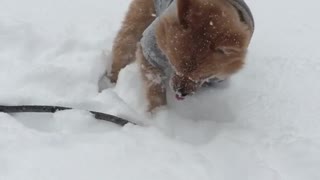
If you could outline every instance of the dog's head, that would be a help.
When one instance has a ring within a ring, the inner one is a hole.
[[[177,96],[181,98],[185,96],[193,94],[207,79],[222,76],[228,76],[238,71],[243,66],[247,48],[252,35],[252,31],[246,24],[242,22],[237,10],[225,0],[177,0],[177,11],[169,11],[161,17],[156,32],[158,46],[166,55],[174,71],[173,77],[171,79],[171,85]]]

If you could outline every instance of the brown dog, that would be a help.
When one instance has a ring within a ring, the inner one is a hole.
[[[115,40],[112,53],[113,57],[112,71],[110,76],[111,82],[116,82],[120,70],[135,59],[140,63],[141,70],[146,87],[147,98],[149,103],[148,111],[150,111],[159,106],[166,104],[166,88],[165,83],[166,79],[170,78],[170,83],[172,88],[175,92],[178,99],[183,99],[185,96],[194,94],[204,83],[214,79],[218,79],[222,80],[238,71],[243,66],[246,52],[254,30],[254,25],[252,16],[250,11],[242,0],[133,0],[129,8],[127,15]]]

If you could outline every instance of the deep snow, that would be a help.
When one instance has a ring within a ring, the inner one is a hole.
[[[302,1],[298,0],[264,1],[247,0],[255,17],[256,29],[245,68],[222,87],[207,89],[182,102],[170,98],[168,107],[161,110],[154,116],[144,114],[145,102],[143,98],[140,77],[136,65],[131,65],[121,72],[119,83],[115,86],[99,81],[106,68],[111,66],[109,56],[112,42],[130,0],[109,1],[105,0],[0,0],[0,104],[49,104],[69,106],[105,112],[147,124],[147,127],[128,125],[122,128],[96,120],[86,112],[78,110],[59,112],[52,115],[46,114],[19,114],[11,115],[0,113],[0,180],[81,180],[96,179],[129,180],[133,179],[146,180],[189,180],[320,180],[320,82],[320,53],[318,46],[320,27],[318,20],[320,3],[315,0]],[[108,87],[100,92],[98,84]]]

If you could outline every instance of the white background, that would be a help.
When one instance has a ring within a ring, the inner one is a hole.
[[[113,39],[120,25],[130,0],[0,0],[0,104],[12,105],[29,104],[49,104],[69,106],[105,112],[148,124],[147,128],[129,125],[121,129],[111,124],[97,121],[85,111],[66,111],[53,114],[21,114],[11,115],[0,113],[0,180],[135,180],[280,180],[320,180],[320,53],[319,46],[320,18],[319,2],[315,0],[271,0],[265,1],[247,0],[256,20],[256,29],[250,48],[245,68],[223,87],[204,90],[182,102],[174,100],[173,95],[169,93],[169,105],[152,117],[144,113],[145,103],[141,82],[137,66],[133,64],[122,71],[117,86],[109,85],[107,89],[99,92],[98,83],[106,68],[111,66],[109,56]]]

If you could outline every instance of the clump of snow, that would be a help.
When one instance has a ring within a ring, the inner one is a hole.
[[[181,101],[175,100],[173,92],[168,91],[168,105],[152,115],[143,112],[146,107],[143,84],[137,65],[133,64],[125,68],[120,74],[118,84],[114,85],[101,76],[110,68],[110,54],[112,42],[130,1],[82,0],[30,0],[25,2],[16,0],[2,0],[0,8],[0,105],[41,104],[70,106],[79,109],[47,114],[38,113],[10,114],[0,113],[0,179],[20,180],[73,179],[115,179],[124,180],[135,179],[148,180],[153,179],[216,180],[320,180],[320,120],[320,85],[317,80],[320,75],[320,54],[316,40],[320,28],[317,17],[320,15],[317,9],[319,4],[316,0],[305,1],[291,0],[258,2],[251,0],[247,0],[256,20],[256,30],[249,52],[246,67],[223,86],[205,89],[193,96]],[[126,125],[123,129],[110,123],[95,120],[85,109],[108,113],[141,123],[145,126]]]

